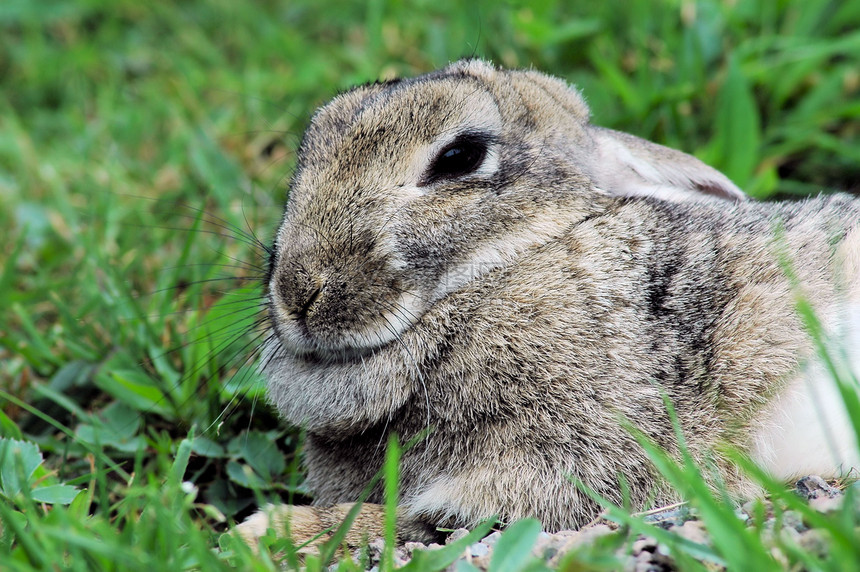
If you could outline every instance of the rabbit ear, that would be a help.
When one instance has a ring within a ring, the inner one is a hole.
[[[645,140],[626,133],[589,125],[588,130],[596,146],[595,160],[590,166],[590,173],[597,187],[613,195],[636,196],[652,196],[672,201],[694,200],[706,196],[742,201],[747,196],[723,174],[690,155]]]

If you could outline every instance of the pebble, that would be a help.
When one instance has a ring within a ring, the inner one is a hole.
[[[410,553],[418,549],[427,549],[427,546],[420,542],[406,542],[404,545],[405,550]]]
[[[653,553],[656,551],[657,543],[655,539],[648,537],[641,537],[635,541],[632,546],[632,555],[637,556],[644,552]]]
[[[830,540],[826,531],[809,528],[800,512],[792,510],[776,510],[772,502],[764,498],[744,503],[736,512],[739,520],[749,526],[762,526],[761,536],[776,562],[788,567],[790,561],[781,546],[798,546],[825,559],[830,548]],[[543,560],[554,570],[565,555],[604,536],[617,533],[617,526],[598,523],[576,531],[563,531],[556,533],[541,532],[532,549],[533,556]],[[627,572],[667,572],[678,570],[668,547],[651,538],[641,535],[631,542],[624,543],[616,552],[620,568]],[[684,505],[646,515],[644,520],[698,544],[710,545],[709,533],[694,511]],[[843,492],[817,476],[807,476],[795,482],[795,492],[817,511],[826,513],[840,509],[845,497]],[[494,549],[503,533],[495,531],[468,547],[460,558],[478,570],[488,570]],[[396,549],[394,557],[396,567],[406,565],[416,550],[431,550],[441,548],[438,544],[425,545],[417,542],[408,542]],[[377,571],[384,545],[381,538],[368,544],[366,561],[372,571]],[[456,529],[447,536],[446,545],[458,541],[470,532],[466,529]],[[721,570],[714,563],[704,562],[705,570]],[[458,569],[456,562],[449,570]],[[851,485],[860,488],[860,484]]]
[[[803,498],[810,500],[823,497],[834,498],[842,496],[842,492],[838,489],[830,485],[818,475],[812,475],[801,478],[796,482],[795,487],[796,492]]]
[[[446,544],[450,544],[460,540],[468,535],[470,531],[465,528],[461,528],[455,530],[449,534],[446,540]]]
[[[811,529],[801,534],[797,544],[807,551],[817,555],[822,558],[826,557],[830,551],[830,540],[829,536],[825,531],[818,529]]]
[[[756,499],[755,500],[749,501],[743,504],[740,510],[748,517],[742,520],[755,519],[762,517],[766,519],[769,519],[773,517],[773,505],[768,499]]]
[[[819,512],[825,513],[834,511],[839,509],[842,505],[844,497],[842,496],[837,497],[819,496],[821,497],[816,497],[809,500],[809,505]]]
[[[709,537],[704,525],[701,521],[689,520],[679,527],[676,527],[675,531],[681,536],[693,542],[700,544],[709,544]]]
[[[679,526],[688,520],[695,517],[686,505],[682,506],[650,514],[644,517],[645,522],[659,526],[662,528],[668,529],[674,526]]]
[[[470,548],[470,552],[472,557],[479,557],[487,555],[490,551],[490,547],[482,542],[474,543]]]
[[[501,531],[494,531],[494,532],[485,537],[481,542],[490,547],[494,547],[501,535]]]
[[[798,512],[793,510],[787,510],[782,515],[782,526],[785,528],[791,528],[801,532],[807,530],[807,527],[803,521],[802,515]]]

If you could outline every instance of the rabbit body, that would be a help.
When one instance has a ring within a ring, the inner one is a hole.
[[[496,514],[504,521],[535,515],[549,531],[580,526],[595,517],[599,508],[571,483],[573,477],[611,500],[621,501],[619,475],[627,482],[634,505],[673,498],[625,424],[625,419],[671,453],[679,450],[662,396],[672,399],[689,450],[702,461],[724,442],[747,452],[783,478],[809,467],[830,475],[855,462],[856,450],[841,409],[829,411],[830,429],[806,428],[815,436],[836,435],[842,456],[825,454],[819,441],[793,456],[783,454],[793,434],[787,415],[810,408],[806,387],[826,388],[830,381],[815,368],[814,347],[795,310],[797,291],[807,294],[829,335],[857,328],[844,311],[860,304],[860,202],[842,194],[790,203],[749,202],[725,177],[687,155],[591,125],[583,98],[560,81],[535,72],[498,70],[481,61],[466,61],[416,79],[360,87],[339,96],[315,115],[302,143],[285,215],[275,240],[268,287],[271,334],[263,359],[270,399],[289,422],[306,427],[307,484],[321,507],[355,500],[383,462],[387,433],[396,432],[403,442],[426,431],[426,436],[403,454],[400,477],[402,518],[429,526],[462,527]],[[755,489],[714,452],[723,479],[738,494],[750,494]],[[786,265],[797,275],[797,290],[786,276]]]

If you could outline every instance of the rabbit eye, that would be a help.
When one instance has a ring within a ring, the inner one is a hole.
[[[443,179],[454,179],[472,173],[480,167],[486,157],[488,145],[486,138],[479,135],[471,134],[459,137],[445,148],[441,150],[429,168],[426,178],[428,183]]]

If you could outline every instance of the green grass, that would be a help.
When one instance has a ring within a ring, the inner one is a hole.
[[[509,66],[532,66],[581,85],[598,122],[694,153],[721,169],[756,197],[834,189],[856,190],[860,174],[860,5],[856,2],[681,1],[456,3],[449,0],[351,3],[200,0],[140,3],[129,0],[8,0],[0,4],[0,330],[0,437],[26,442],[28,465],[2,467],[0,561],[5,569],[24,570],[58,566],[81,570],[219,568],[276,569],[273,563],[241,549],[214,551],[220,533],[259,502],[278,498],[306,502],[296,449],[299,435],[281,425],[264,402],[262,385],[246,358],[254,356],[264,249],[278,221],[297,141],[311,111],[337,91],[373,78],[422,73],[462,56],[479,55]],[[600,566],[609,553],[580,553],[582,566]],[[714,498],[716,516],[728,511]]]

